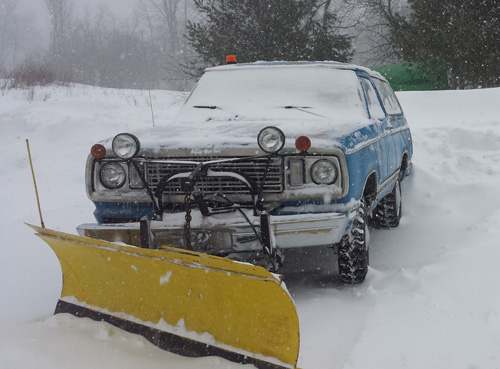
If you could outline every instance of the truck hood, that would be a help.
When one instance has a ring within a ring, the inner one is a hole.
[[[298,151],[295,147],[295,140],[300,136],[310,137],[312,144],[310,152],[322,153],[335,147],[345,151],[355,149],[357,145],[364,143],[371,138],[377,137],[379,127],[376,121],[367,119],[355,122],[323,120],[270,121],[248,121],[240,120],[230,121],[186,122],[173,122],[163,127],[152,128],[132,133],[139,138],[141,146],[140,156],[151,157],[164,157],[202,155],[243,155],[260,155],[265,153],[259,149],[257,142],[257,136],[262,129],[269,126],[278,127],[285,133],[286,141],[282,153],[297,153]],[[111,144],[112,138],[103,141],[107,146]]]

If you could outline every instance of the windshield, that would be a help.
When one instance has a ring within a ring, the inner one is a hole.
[[[290,67],[274,66],[239,69],[213,70],[207,72],[200,80],[177,117],[177,121],[244,120],[276,120],[280,119],[293,120],[323,119],[349,121],[367,119],[366,108],[361,96],[360,83],[354,71],[315,66]]]

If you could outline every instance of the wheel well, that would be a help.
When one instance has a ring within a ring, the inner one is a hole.
[[[363,192],[363,197],[365,200],[367,204],[368,209],[369,209],[372,203],[376,198],[377,192],[377,177],[375,172],[372,172],[366,180]]]
[[[407,171],[408,167],[408,155],[406,152],[403,156],[401,164],[400,171],[399,180],[401,181],[404,179],[406,171]]]

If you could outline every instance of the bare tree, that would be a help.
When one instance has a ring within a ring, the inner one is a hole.
[[[338,0],[334,3],[342,27],[347,30],[354,37],[355,53],[354,61],[365,65],[374,66],[396,62],[397,58],[392,47],[393,43],[391,37],[391,24],[397,21],[400,14],[407,14],[409,10],[407,0]]]
[[[6,63],[10,54],[14,54],[14,60],[17,46],[17,31],[16,33],[17,25],[14,17],[17,7],[17,0],[1,0],[0,3],[0,67]]]
[[[6,72],[11,69],[29,54],[40,45],[39,33],[35,32],[33,16],[20,8],[18,0],[0,0],[0,70]]]
[[[192,51],[185,37],[188,19],[191,19],[192,15],[196,14],[196,10],[191,0],[140,0],[139,4],[137,8],[137,13],[142,23],[143,35],[145,46],[145,53],[147,57],[148,65],[151,74],[159,76],[166,81],[170,88],[184,89],[193,83],[187,80],[182,67],[187,64],[192,54]]]
[[[70,0],[45,0],[46,5],[50,16],[51,28],[51,47],[52,55],[57,57],[62,53],[65,41],[65,39],[69,36],[72,20],[73,6]]]

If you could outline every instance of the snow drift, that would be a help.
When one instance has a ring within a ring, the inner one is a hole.
[[[399,228],[390,230],[371,230],[371,266],[365,283],[356,286],[344,285],[337,276],[335,258],[331,251],[321,248],[290,252],[285,273],[288,288],[296,301],[301,327],[301,348],[298,365],[303,368],[460,368],[497,368],[500,364],[500,294],[496,283],[499,277],[500,237],[500,89],[464,91],[408,92],[398,94],[413,133],[415,150],[413,175],[403,182],[403,217]],[[3,91],[0,96],[0,170],[2,179],[0,228],[2,255],[0,262],[0,295],[3,303],[0,318],[0,368],[137,368],[238,368],[243,366],[217,358],[183,358],[160,350],[141,338],[121,331],[109,325],[66,315],[51,316],[62,286],[60,268],[54,254],[23,222],[39,223],[25,142],[29,138],[46,226],[74,234],[76,225],[93,221],[93,205],[86,197],[84,186],[84,166],[88,151],[95,142],[117,133],[152,127],[148,92],[77,86]],[[167,126],[187,95],[178,92],[152,91],[156,126]]]

